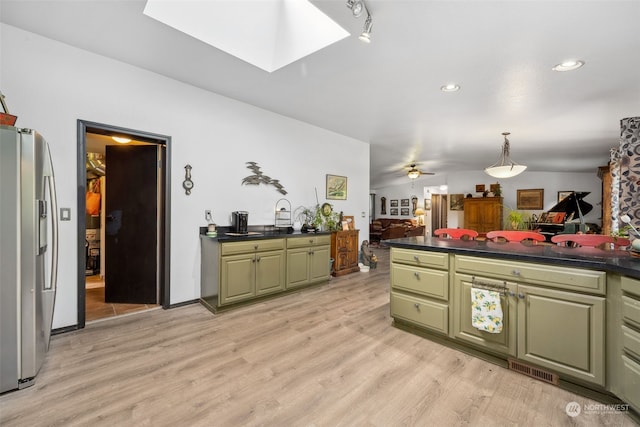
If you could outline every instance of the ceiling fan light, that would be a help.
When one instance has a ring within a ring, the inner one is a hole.
[[[527,167],[519,164],[510,159],[510,144],[507,137],[510,133],[508,132],[501,133],[504,137],[504,141],[500,157],[496,163],[484,169],[486,174],[496,178],[508,178],[516,176],[525,171]]]
[[[413,168],[409,170],[407,174],[410,179],[417,179],[421,174],[422,173],[418,170],[414,168]]]

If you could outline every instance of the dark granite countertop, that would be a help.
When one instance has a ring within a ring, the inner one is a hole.
[[[210,237],[206,235],[206,228],[202,227],[200,230],[200,238],[207,239],[216,240],[221,243],[226,242],[238,241],[257,240],[280,238],[300,237],[307,236],[328,235],[332,232],[303,233],[299,231],[295,231],[287,232],[287,229],[278,230],[280,229],[249,229],[249,234],[245,235],[235,235],[232,231],[225,228],[219,228],[216,237]]]
[[[497,243],[489,241],[460,240],[425,237],[420,236],[387,240],[380,242],[384,245],[392,247],[440,252],[444,252],[528,262],[532,262],[602,270],[636,278],[640,278],[640,258],[631,255],[629,251],[613,250],[604,250],[596,248],[570,248],[547,244],[539,245],[530,245],[519,243]]]

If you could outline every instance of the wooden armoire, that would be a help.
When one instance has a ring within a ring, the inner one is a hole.
[[[464,198],[464,228],[474,230],[483,235],[490,231],[497,230],[501,230],[503,226],[503,197],[485,197],[481,198]]]

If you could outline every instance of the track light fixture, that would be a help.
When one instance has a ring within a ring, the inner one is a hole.
[[[347,0],[347,7],[351,9],[353,16],[357,18],[361,16],[364,9],[365,9],[363,0]]]
[[[370,43],[370,35],[372,28],[372,20],[370,15],[368,15],[366,20],[365,23],[364,30],[359,37],[360,40],[366,43]]]
[[[357,18],[361,16],[365,11],[367,15],[365,22],[363,31],[358,38],[365,43],[370,43],[371,39],[372,22],[372,18],[370,13],[367,8],[364,0],[347,0],[347,7],[351,10],[354,17]]]

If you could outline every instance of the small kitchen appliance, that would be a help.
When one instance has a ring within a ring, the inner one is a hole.
[[[240,234],[248,234],[248,211],[233,211],[232,214],[232,232]]]

